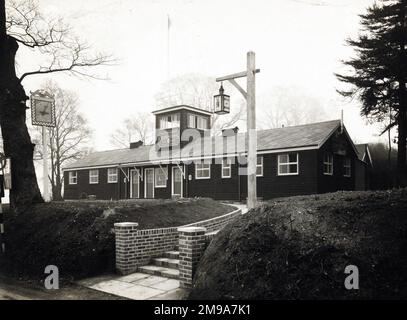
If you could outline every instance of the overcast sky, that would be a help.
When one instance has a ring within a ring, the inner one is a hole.
[[[167,14],[171,18],[170,49],[171,55],[170,74],[172,78],[189,72],[216,77],[245,70],[246,52],[252,50],[256,52],[257,67],[262,70],[257,79],[257,95],[261,96],[278,86],[295,86],[333,107],[329,119],[339,118],[341,108],[345,113],[345,123],[353,139],[358,143],[375,140],[376,127],[368,126],[359,115],[358,101],[344,101],[334,90],[340,86],[333,73],[341,70],[340,59],[346,59],[353,52],[345,46],[345,38],[357,35],[359,27],[359,16],[373,0],[160,0],[72,0],[68,1],[52,0],[40,0],[42,10],[61,15],[70,23],[78,35],[92,44],[96,51],[106,51],[113,54],[119,61],[117,66],[106,68],[101,71],[109,73],[110,81],[84,81],[69,76],[57,75],[52,77],[64,88],[78,92],[81,112],[87,117],[94,132],[95,149],[101,150],[110,148],[109,135],[120,125],[122,120],[137,111],[147,111],[155,109],[154,96],[167,78]],[[25,79],[24,84],[27,92],[36,90],[47,78],[36,76]],[[30,63],[35,65],[35,61],[23,50],[19,57],[20,70],[27,71]],[[227,92],[232,95],[240,95],[237,91]]]

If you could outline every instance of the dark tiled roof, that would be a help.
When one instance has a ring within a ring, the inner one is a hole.
[[[319,148],[340,125],[340,120],[333,120],[324,122],[288,127],[264,130],[257,131],[258,150],[261,151],[298,148],[305,147],[312,147]],[[149,162],[151,158],[150,152],[154,150],[154,145],[142,146],[136,149],[124,149],[99,152],[92,153],[77,161],[66,166],[65,169],[83,168],[97,166],[104,166],[145,162]],[[224,137],[217,136],[215,137],[208,137],[204,139],[208,143],[214,145]],[[223,151],[215,152],[211,151],[204,152],[204,155],[209,156],[215,154],[221,154]],[[187,145],[188,148],[193,148],[195,141],[191,144]],[[246,133],[239,134],[239,136],[244,139]],[[211,150],[216,150],[213,146]]]

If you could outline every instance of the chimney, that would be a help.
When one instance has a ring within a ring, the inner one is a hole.
[[[343,133],[344,125],[344,113],[342,108],[341,113],[341,133]]]
[[[136,149],[143,145],[143,142],[140,140],[136,142],[131,142],[130,145],[130,149]]]
[[[226,136],[224,137],[235,135],[238,133],[239,129],[237,126],[233,128],[230,128],[222,129],[222,136]]]

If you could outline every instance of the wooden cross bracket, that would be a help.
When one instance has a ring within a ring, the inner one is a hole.
[[[216,79],[217,82],[225,81],[229,81],[243,96],[247,101],[247,92],[237,83],[235,79],[245,77],[247,77],[247,71],[243,71],[245,72],[241,72],[229,75],[222,77]],[[259,73],[260,71],[260,69],[256,69],[253,71],[255,75],[255,73]]]

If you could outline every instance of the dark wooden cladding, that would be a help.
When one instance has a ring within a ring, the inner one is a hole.
[[[340,190],[355,190],[355,183],[357,155],[350,140],[345,133],[341,133],[340,128],[318,149],[291,151],[291,153],[298,153],[299,161],[298,174],[282,176],[278,174],[278,155],[288,152],[259,154],[263,159],[263,177],[257,177],[257,193],[259,198],[265,199],[298,195],[305,195],[329,192]],[[211,171],[209,179],[195,179],[195,163],[179,165],[186,170],[183,179],[183,197],[208,197],[220,200],[230,200],[237,201],[247,199],[247,176],[238,174],[240,165],[236,163],[238,158],[234,158],[235,162],[231,167],[231,178],[222,178],[222,170],[221,159],[211,159]],[[89,184],[89,169],[78,170],[78,182],[75,186],[69,184],[68,170],[65,174],[65,199],[78,199],[84,195],[95,195],[97,199],[128,199],[130,195],[130,182],[125,182],[125,176],[132,168],[123,168],[123,171],[119,170],[119,176],[118,183],[107,184],[107,168],[100,168],[99,173],[99,184]],[[154,188],[154,198],[172,198],[172,168],[176,164],[162,165],[168,168],[168,180],[165,188]],[[323,157],[325,152],[331,153],[333,157],[333,175],[323,175]],[[345,158],[349,158],[351,162],[351,177],[344,177],[344,164]],[[145,181],[140,181],[140,198],[144,198]],[[144,174],[145,168],[160,168],[156,165],[137,167]]]

